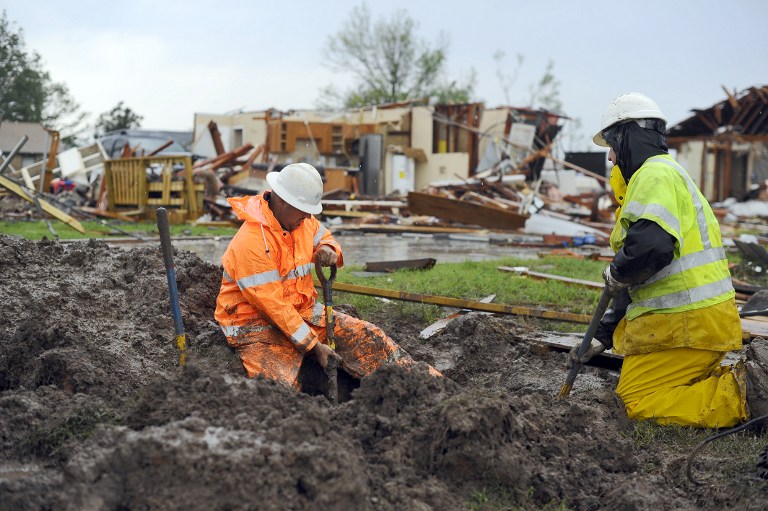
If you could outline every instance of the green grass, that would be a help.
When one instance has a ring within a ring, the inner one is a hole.
[[[498,266],[527,266],[533,271],[598,282],[602,281],[601,274],[605,266],[605,262],[557,257],[545,257],[538,260],[508,258],[490,261],[436,264],[431,270],[404,270],[372,277],[362,277],[353,274],[360,271],[360,267],[340,268],[336,281],[356,285],[473,300],[479,300],[491,294],[496,294],[493,303],[532,307],[542,307],[552,310],[591,315],[599,299],[601,291],[575,284],[569,284],[557,281],[536,279],[523,275],[497,270]],[[334,295],[334,302],[353,304],[364,316],[370,311],[381,307],[381,301],[373,297],[342,292]],[[404,315],[421,316],[427,324],[442,316],[439,306],[397,301],[402,304]]]
[[[68,225],[58,220],[51,220],[51,225],[60,239],[81,239],[119,237],[129,237],[123,231],[145,237],[158,236],[157,224],[150,222],[139,222],[135,223],[110,220],[103,223],[96,220],[80,222],[85,230],[85,234],[80,233]],[[45,221],[0,221],[0,234],[18,236],[33,240],[39,240],[43,238],[53,239],[53,235],[50,231]],[[237,227],[212,227],[181,224],[182,225],[170,225],[171,236],[232,236],[237,232]]]
[[[697,467],[700,462],[705,461],[704,468],[694,469],[693,476],[700,480],[715,478],[720,480],[741,479],[750,476],[754,473],[757,453],[762,449],[766,442],[766,436],[756,435],[753,431],[745,430],[714,440],[701,449],[693,459],[693,466]],[[661,426],[652,421],[642,421],[634,424],[631,432],[627,435],[639,452],[651,446],[661,447],[666,453],[685,457],[686,461],[694,449],[702,442],[718,432],[717,430],[675,426]],[[643,468],[646,473],[662,473],[666,468],[650,459]]]

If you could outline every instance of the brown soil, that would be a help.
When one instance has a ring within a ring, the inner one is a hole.
[[[428,341],[418,340],[421,324],[401,318],[372,317],[415,357],[441,369],[447,378],[434,378],[422,371],[389,366],[364,379],[348,401],[334,407],[322,397],[298,393],[266,380],[249,380],[212,318],[222,270],[185,251],[175,253],[178,286],[189,350],[187,368],[181,369],[174,343],[166,276],[159,247],[118,250],[96,241],[61,244],[49,241],[34,242],[0,236],[0,296],[4,296],[0,325],[0,510],[115,510],[142,509],[299,510],[625,509],[630,510],[761,509],[767,486],[754,481],[733,487],[733,481],[694,486],[684,478],[686,453],[670,454],[657,445],[639,447],[631,440],[633,429],[612,389],[617,375],[605,370],[585,368],[568,400],[555,399],[565,377],[563,353],[540,350],[529,326],[510,318],[468,314]]]

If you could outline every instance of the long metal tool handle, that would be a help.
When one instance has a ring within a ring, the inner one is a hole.
[[[599,326],[601,320],[612,298],[606,285],[603,291],[592,319],[585,334],[581,344],[576,354],[580,357],[589,349],[592,340]],[[574,362],[567,375],[566,381],[559,393],[559,398],[564,399],[570,392],[577,375],[581,368],[582,364],[578,362]]]
[[[179,359],[181,367],[185,366],[186,360],[186,337],[184,330],[179,302],[174,264],[173,261],[173,249],[171,244],[168,214],[165,208],[156,209],[157,223],[170,294],[171,307],[174,323],[176,344],[179,351]]]
[[[321,265],[316,262],[315,269],[317,276],[322,285],[326,319],[326,334],[329,346],[334,350],[336,349],[335,336],[334,338],[335,319],[333,311],[332,289],[332,285],[335,280],[337,269],[336,265],[330,265],[330,276],[326,278]]]

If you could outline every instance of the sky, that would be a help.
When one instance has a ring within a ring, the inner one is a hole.
[[[624,92],[639,91],[655,99],[672,125],[692,116],[692,109],[707,108],[726,98],[723,86],[731,92],[768,84],[768,2],[761,0],[667,0],[622,1],[536,0],[460,0],[423,1],[391,0],[367,3],[374,20],[389,20],[395,11],[404,10],[417,24],[417,36],[434,47],[441,36],[449,40],[445,77],[462,79],[475,71],[474,100],[483,101],[487,109],[502,105],[529,106],[532,86],[542,77],[549,61],[558,83],[564,114],[581,124],[564,143],[568,151],[597,150],[590,138],[599,129],[602,115],[610,101]],[[230,0],[226,1],[124,0],[117,2],[82,0],[4,0],[0,5],[14,29],[22,29],[27,51],[36,51],[53,80],[64,84],[92,121],[121,102],[143,117],[142,128],[166,130],[192,130],[195,113],[315,108],[322,88],[332,83],[345,91],[355,84],[354,76],[330,68],[323,52],[329,38],[337,35],[360,0]],[[516,78],[504,88],[498,74]],[[496,52],[504,52],[500,68]]]

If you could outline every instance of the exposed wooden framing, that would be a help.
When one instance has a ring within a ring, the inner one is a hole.
[[[212,158],[207,159],[203,161],[196,162],[194,166],[195,169],[210,165],[211,169],[215,170],[216,169],[229,163],[233,160],[242,156],[255,147],[251,143],[247,143],[231,151],[227,152]]]
[[[768,107],[765,107],[761,110],[755,110],[761,113],[759,117],[758,117],[757,121],[751,122],[749,124],[749,128],[745,127],[744,131],[749,131],[753,133],[758,131],[762,129],[763,124],[768,117]]]
[[[713,133],[717,131],[718,126],[710,119],[705,111],[697,110],[696,115]]]
[[[734,110],[737,111],[739,108],[739,104],[735,97],[729,92],[725,86],[722,86],[723,91],[725,92],[729,103],[730,103]]]
[[[741,125],[744,118],[748,115],[752,113],[752,107],[756,102],[754,96],[748,96],[743,100],[743,104],[741,104],[741,108],[737,115],[734,115],[732,118],[731,125]]]
[[[427,303],[456,308],[523,316],[578,323],[590,323],[592,315],[587,315],[543,309],[481,302],[434,295],[415,293],[333,282],[332,288],[336,291],[373,296],[377,296],[414,302]],[[315,287],[321,288],[320,282],[314,278]]]
[[[768,91],[768,87],[763,87],[765,88],[753,88],[752,90],[764,103],[768,103],[768,94],[765,92]]]
[[[477,225],[493,229],[514,230],[525,226],[526,216],[492,207],[471,203],[462,202],[457,200],[419,192],[409,192],[408,197],[408,209],[413,214],[430,215],[452,221],[466,224]]]
[[[211,120],[208,124],[208,129],[212,139],[213,143],[217,156],[226,153],[217,124],[215,121]]]

